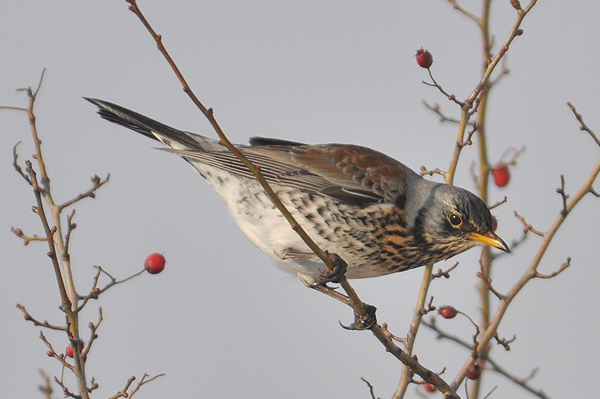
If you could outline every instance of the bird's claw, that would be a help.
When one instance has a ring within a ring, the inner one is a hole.
[[[376,315],[376,307],[374,306],[365,304],[365,315],[361,317],[355,313],[355,319],[353,323],[347,326],[339,322],[340,326],[346,330],[359,331],[371,329],[377,322]]]
[[[334,265],[333,269],[326,269],[319,277],[315,279],[315,284],[321,285],[325,285],[328,283],[340,283],[345,274],[348,266],[346,262],[337,254],[328,252],[328,254],[332,260]]]

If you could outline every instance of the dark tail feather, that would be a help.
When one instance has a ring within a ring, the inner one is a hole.
[[[157,141],[158,139],[152,132],[158,133],[172,140],[193,148],[197,147],[198,143],[192,139],[189,135],[182,131],[174,128],[123,107],[106,101],[97,99],[84,97],[84,99],[99,107],[98,114],[104,119],[135,131]]]

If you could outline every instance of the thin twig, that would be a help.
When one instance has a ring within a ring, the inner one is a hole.
[[[38,235],[34,234],[33,236],[29,236],[25,235],[23,231],[19,228],[17,228],[11,227],[11,232],[16,235],[23,240],[24,245],[28,245],[30,242],[35,241],[48,241],[48,237],[39,237]]]
[[[460,122],[460,120],[453,117],[450,117],[444,114],[440,109],[440,105],[436,103],[434,106],[430,105],[427,101],[423,100],[423,104],[429,109],[440,117],[439,121],[442,122],[449,122],[457,124],[461,123]],[[471,121],[467,124],[474,127],[476,123]]]
[[[140,275],[146,271],[146,269],[143,269],[136,273],[122,280],[118,280],[100,266],[94,266],[97,270],[95,277],[94,275],[92,286],[89,292],[86,296],[80,298],[82,302],[75,312],[80,312],[85,306],[90,299],[98,299],[100,295],[106,291],[110,288],[114,286],[125,282],[135,277]],[[101,274],[105,274],[110,280],[102,289],[97,287],[99,279]]]
[[[581,114],[578,113],[576,109],[571,102],[567,102],[567,104],[574,114],[576,118],[579,122],[581,126],[580,125],[580,130],[587,131],[599,147],[600,145],[600,140],[596,135],[585,123]]]
[[[109,181],[110,175],[109,173],[105,179],[100,179],[100,176],[94,175],[91,179],[93,185],[90,189],[83,193],[78,194],[77,196],[70,200],[58,206],[59,209],[61,210],[85,198],[95,198],[95,194],[97,190]]]
[[[74,366],[68,363],[65,359],[65,358],[64,354],[59,355],[54,349],[50,342],[47,339],[43,333],[41,331],[39,336],[41,340],[45,343],[48,348],[47,356],[52,357],[60,361],[63,365],[65,367],[72,371],[74,370]]]
[[[491,210],[507,202],[507,196],[506,196],[500,201],[499,201],[492,205],[488,206],[488,209]]]
[[[520,216],[516,210],[514,214],[521,222],[524,226],[524,231],[527,232],[531,232],[541,237],[545,237],[545,233],[542,232],[532,227],[532,225],[528,224],[525,220],[521,215]]]
[[[467,11],[463,8],[459,6],[456,0],[448,0],[449,3],[457,10],[462,13],[469,18],[473,20],[477,23],[479,24],[480,22],[480,18],[473,14]]]
[[[505,296],[495,289],[492,285],[492,279],[486,275],[485,270],[484,272],[483,262],[480,261],[480,271],[476,274],[486,285],[489,291],[493,293],[498,299],[502,300],[506,297]]]
[[[564,175],[560,175],[561,181],[561,185],[560,187],[556,189],[556,192],[560,194],[562,201],[563,207],[561,212],[563,216],[567,216],[568,212],[569,212],[567,204],[567,201],[569,197],[565,190],[565,179]]]
[[[451,94],[445,91],[439,83],[434,78],[430,68],[427,69],[427,70],[432,81],[432,83],[423,81],[422,83],[423,83],[429,86],[435,87],[451,101],[455,102],[455,103],[461,107],[465,106],[463,101],[458,100],[454,94]]]
[[[444,277],[445,278],[450,278],[450,276],[449,272],[453,270],[458,266],[459,262],[456,262],[455,264],[446,270],[444,271],[440,268],[437,273],[432,274],[432,279]]]
[[[42,384],[38,385],[38,388],[42,393],[46,399],[52,399],[52,394],[53,392],[50,380],[50,378],[44,371],[40,369],[39,371],[42,376],[44,382],[43,386]]]
[[[549,274],[542,274],[536,271],[534,277],[544,279],[549,279],[554,277],[561,273],[567,268],[569,267],[571,262],[571,258],[569,257],[566,262],[563,263],[558,270]]]
[[[32,183],[29,177],[23,172],[22,168],[18,163],[18,155],[17,148],[21,141],[19,141],[14,145],[13,150],[13,166],[19,175],[30,185],[32,185]],[[26,109],[20,109],[18,110],[26,111]],[[4,107],[0,107],[0,109],[2,108]]]
[[[20,309],[24,314],[25,321],[26,320],[31,321],[35,326],[44,327],[53,330],[63,331],[67,331],[67,328],[63,326],[59,326],[50,324],[46,321],[40,322],[30,315],[24,306],[20,304],[17,304],[16,307]]]
[[[432,176],[435,174],[441,175],[441,176],[445,178],[447,173],[438,168],[432,170],[428,170],[425,166],[421,166],[420,170],[421,172],[421,176],[427,175]]]
[[[87,356],[94,342],[98,337],[97,331],[103,320],[103,316],[102,309],[100,306],[98,310],[99,312],[98,320],[95,324],[91,322],[90,322],[88,326],[90,329],[90,338],[88,341],[87,345],[84,349],[81,355],[83,359],[87,359]]]
[[[360,377],[361,380],[366,383],[369,389],[370,394],[372,399],[377,399],[374,393],[374,388],[372,384],[367,380],[363,377]]]
[[[532,378],[534,376],[537,369],[532,372],[528,377],[524,378],[517,377],[509,372],[501,366],[492,358],[489,357],[485,360],[493,367],[490,369],[502,375],[531,393],[543,399],[550,399],[542,390],[538,390],[530,386],[528,383]],[[423,325],[424,325],[437,333],[439,338],[448,340],[456,343],[468,350],[472,350],[472,345],[458,337],[450,334],[438,327],[435,321],[435,318],[432,318],[428,321],[423,321]]]

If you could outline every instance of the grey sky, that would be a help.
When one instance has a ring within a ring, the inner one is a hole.
[[[182,159],[153,149],[154,142],[101,120],[82,96],[93,96],[117,103],[173,126],[211,136],[216,135],[185,95],[143,26],[122,2],[45,2],[21,1],[3,3],[0,21],[2,41],[0,105],[25,105],[26,97],[14,89],[37,84],[42,68],[48,69],[35,111],[56,198],[61,202],[89,188],[89,176],[111,174],[111,182],[99,191],[96,199],[78,203],[72,257],[78,288],[86,293],[97,264],[121,279],[140,270],[148,253],[164,252],[168,262],[165,272],[155,276],[145,275],[107,292],[83,313],[85,338],[87,321],[96,321],[98,305],[103,307],[105,318],[88,362],[88,373],[101,384],[94,397],[108,397],[120,390],[131,375],[164,373],[168,375],[142,388],[139,397],[300,398],[369,397],[361,376],[373,383],[377,396],[389,397],[398,383],[400,366],[369,334],[342,330],[337,322],[350,323],[351,310],[307,288],[246,241],[229,216],[222,201]],[[441,123],[421,102],[440,103],[446,113],[456,116],[459,110],[436,90],[420,83],[428,76],[414,61],[415,49],[426,46],[434,55],[433,74],[446,90],[464,98],[475,87],[479,72],[480,39],[475,25],[443,1],[362,2],[358,1],[251,2],[149,1],[139,3],[202,101],[211,107],[231,141],[241,143],[254,134],[312,143],[337,142],[360,144],[380,150],[412,167],[447,168],[457,127]],[[506,63],[511,72],[492,91],[488,121],[491,162],[496,162],[507,148],[526,146],[507,188],[491,190],[491,203],[508,196],[508,203],[493,211],[499,217],[499,234],[508,242],[519,237],[523,226],[512,216],[515,209],[539,230],[547,230],[560,210],[559,175],[565,174],[568,192],[575,193],[597,161],[600,151],[582,131],[565,103],[573,102],[591,128],[600,132],[598,50],[600,4],[540,1],[523,25],[524,33],[511,46]],[[596,395],[597,363],[590,360],[600,356],[594,307],[597,297],[600,201],[590,196],[569,216],[539,269],[550,274],[571,255],[572,267],[556,279],[531,281],[511,306],[498,333],[505,338],[517,337],[510,352],[494,347],[493,358],[522,378],[538,366],[540,370],[530,384],[545,390],[551,398]],[[21,161],[33,152],[26,114],[1,110],[0,181],[3,208],[0,214],[0,246],[7,255],[0,280],[0,385],[4,398],[38,397],[39,367],[51,375],[61,375],[59,363],[45,356],[46,348],[38,338],[39,329],[24,321],[15,303],[22,303],[38,319],[60,324],[63,319],[46,247],[36,242],[26,246],[9,231],[12,225],[32,234],[42,231],[31,209],[33,194],[12,167],[12,146],[20,140]],[[363,300],[378,307],[378,318],[399,336],[406,333],[414,308],[423,269],[353,283]],[[431,290],[436,305],[451,304],[477,318],[477,249],[456,258],[461,263],[449,280],[435,280]],[[415,351],[424,365],[452,379],[468,354],[422,328]],[[510,288],[527,267],[541,240],[531,236],[529,242],[495,264],[494,285],[502,292]],[[498,48],[514,21],[517,12],[506,1],[494,3],[492,25]],[[529,397],[512,383],[489,372],[484,381],[484,393],[498,386],[492,397]],[[469,168],[477,150],[466,148],[455,183],[473,191]],[[469,340],[473,330],[465,319],[438,320],[448,330]],[[46,332],[59,351],[69,344],[63,334]],[[479,1],[463,1],[463,6],[479,14]],[[417,397],[413,387],[407,397]]]

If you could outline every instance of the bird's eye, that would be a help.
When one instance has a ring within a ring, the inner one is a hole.
[[[452,212],[449,216],[449,220],[451,224],[455,227],[460,227],[458,226],[462,225],[463,221],[461,217],[458,213]]]

